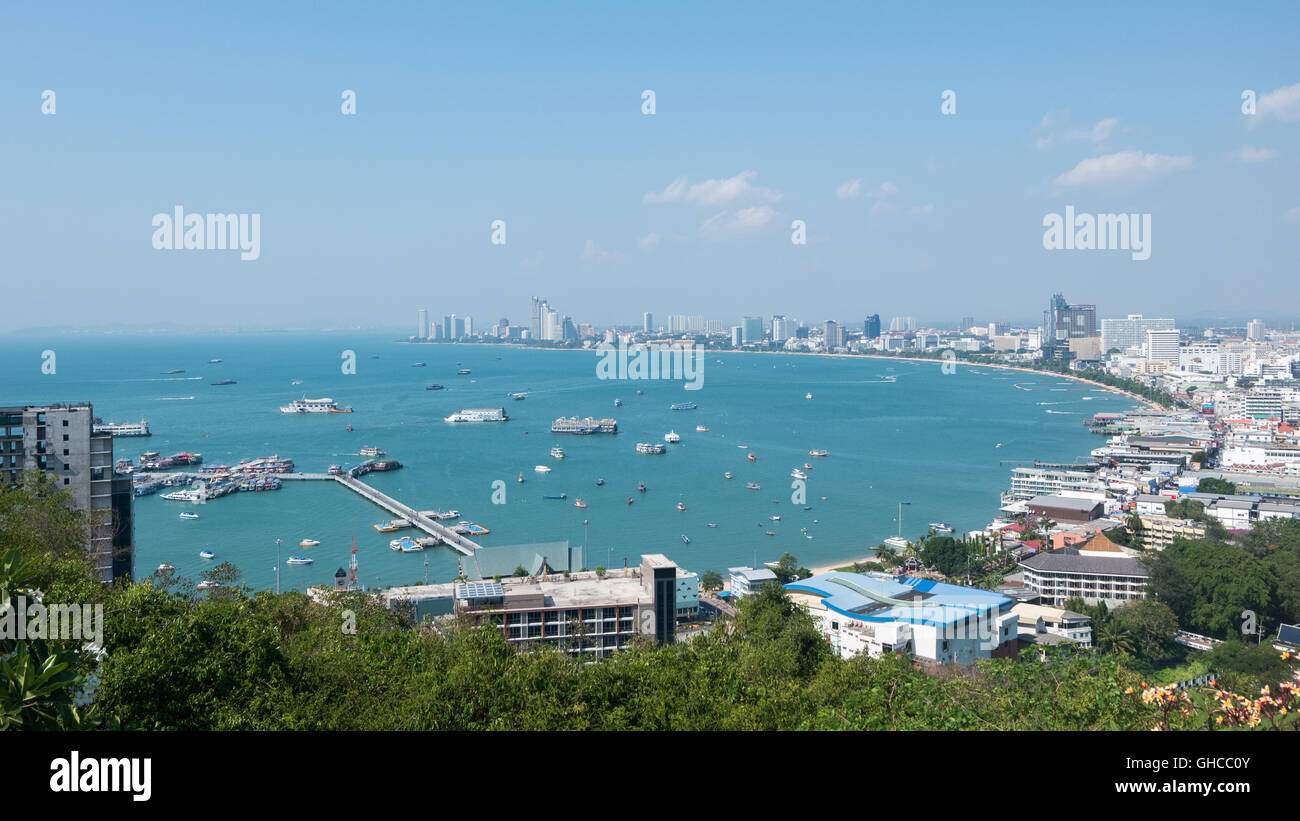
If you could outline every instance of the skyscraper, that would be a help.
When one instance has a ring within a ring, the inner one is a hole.
[[[864,319],[863,327],[863,331],[865,339],[875,339],[880,336],[881,328],[881,322],[879,314],[874,314]]]
[[[823,343],[827,351],[842,346],[841,330],[838,324],[835,320],[826,320],[823,327]]]
[[[1145,318],[1140,314],[1129,314],[1126,319],[1102,319],[1101,324],[1101,339],[1100,350],[1103,355],[1115,348],[1122,352],[1131,347],[1144,345],[1147,341],[1146,333],[1150,330],[1167,330],[1175,328],[1175,320],[1171,318]]]
[[[1175,329],[1166,330],[1147,330],[1146,353],[1149,360],[1168,362],[1177,365],[1179,361],[1179,331]]]
[[[1264,341],[1266,333],[1266,327],[1264,322],[1256,319],[1247,323],[1247,339],[1251,341]]]
[[[1048,308],[1044,313],[1042,346],[1045,356],[1062,359],[1068,358],[1069,340],[1081,338],[1098,336],[1098,330],[1095,305],[1070,305],[1060,292],[1053,295]]]
[[[533,296],[530,301],[530,313],[531,323],[530,327],[531,335],[534,340],[543,338],[542,329],[542,313],[543,309],[546,304],[546,300]]]
[[[773,342],[779,343],[783,343],[792,336],[791,324],[785,315],[774,315],[772,319],[771,330]]]
[[[974,318],[970,316],[966,316],[961,319],[959,330],[964,333],[969,331],[976,324]]]
[[[647,334],[653,333],[654,329],[653,324],[653,316],[651,312],[645,312],[643,315],[643,332]]]
[[[742,322],[742,338],[743,344],[755,344],[763,342],[764,338],[764,323],[761,317],[751,316],[744,316]]]
[[[417,314],[417,328],[416,339],[426,339],[429,335],[429,328],[428,313],[427,309],[420,309]]]

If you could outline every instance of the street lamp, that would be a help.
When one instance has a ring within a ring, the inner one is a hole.
[[[901,532],[902,520],[901,507],[904,505],[911,505],[911,501],[904,501],[900,500],[898,504],[898,515],[897,519],[898,523],[898,535],[901,539]]]

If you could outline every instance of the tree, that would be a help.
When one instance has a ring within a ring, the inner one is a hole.
[[[1094,623],[1094,638],[1101,649],[1123,655],[1132,655],[1136,649],[1132,633],[1127,629],[1116,619],[1107,619],[1100,623]]]
[[[594,571],[598,578],[602,578],[603,579],[607,572],[606,568],[602,566],[597,566]]]
[[[708,570],[701,576],[701,585],[706,592],[723,589],[723,579],[720,573],[714,570]]]
[[[1154,665],[1158,665],[1179,654],[1173,641],[1174,635],[1178,628],[1178,619],[1168,605],[1153,599],[1142,599],[1124,603],[1113,612],[1114,620],[1133,637],[1134,654]]]
[[[799,567],[797,557],[788,552],[784,552],[773,569],[779,584],[785,584],[800,578],[800,571],[807,572]]]
[[[1226,494],[1230,495],[1237,493],[1237,487],[1235,483],[1216,477],[1205,477],[1200,480],[1196,491],[1205,493]]]
[[[516,577],[526,577],[528,573],[527,569],[522,565],[517,565],[517,566],[512,575]]]
[[[1207,655],[1210,668],[1216,675],[1220,687],[1241,692],[1258,693],[1262,687],[1268,686],[1273,689],[1292,675],[1290,667],[1271,646],[1246,643],[1236,637],[1215,646]]]
[[[950,576],[967,573],[969,553],[965,544],[949,536],[936,536],[925,541],[919,555],[922,562],[945,576]]]

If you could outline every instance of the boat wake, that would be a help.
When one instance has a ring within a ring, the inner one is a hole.
[[[1045,412],[1049,414],[1074,415],[1074,412],[1063,411],[1059,411],[1050,409],[1046,409]]]
[[[192,396],[166,397],[158,397],[156,401],[175,401],[194,400],[196,396],[190,395]]]
[[[191,377],[158,377],[137,379],[125,380],[132,382],[172,381],[191,381],[202,380],[204,376],[193,376]]]
[[[1067,404],[1063,401],[1061,402],[1038,402],[1037,404],[1041,406],[1052,405]]]

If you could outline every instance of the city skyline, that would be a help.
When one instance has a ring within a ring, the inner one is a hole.
[[[778,313],[824,322],[827,305],[860,305],[859,313],[915,316],[921,324],[998,309],[996,319],[1021,323],[1041,310],[1043,291],[1083,294],[1105,315],[1260,317],[1260,294],[1289,285],[1300,244],[1300,164],[1291,150],[1300,117],[1300,76],[1284,59],[1300,9],[1264,3],[1268,27],[1225,26],[1210,12],[1187,12],[1163,41],[1114,33],[1109,21],[1120,14],[1130,32],[1169,31],[1164,12],[1102,3],[1087,20],[1061,10],[959,9],[918,43],[896,35],[925,27],[923,10],[842,9],[843,24],[827,29],[821,16],[723,6],[679,11],[684,35],[666,41],[634,10],[600,8],[578,31],[540,8],[415,10],[403,28],[375,21],[340,27],[329,17],[271,16],[246,38],[200,39],[207,22],[186,9],[156,19],[98,8],[16,10],[0,53],[0,109],[6,112],[0,145],[9,192],[0,211],[9,240],[10,299],[35,303],[49,282],[60,283],[62,315],[139,326],[182,315],[224,326],[407,326],[406,307],[425,293],[484,317],[517,314],[517,293],[545,293],[572,316],[632,326],[643,311],[714,316]],[[1123,251],[1046,250],[1044,219],[1073,212],[1148,216],[1146,260]],[[154,221],[174,211],[258,217],[256,252],[160,249]],[[160,65],[183,65],[200,43],[218,73],[158,71]],[[149,58],[122,55],[116,44],[149,37]],[[1244,114],[1246,90],[1257,107]]]

